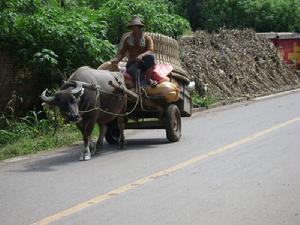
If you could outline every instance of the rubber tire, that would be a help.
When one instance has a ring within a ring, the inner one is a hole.
[[[171,142],[176,142],[180,140],[181,136],[181,115],[179,109],[176,104],[172,104],[168,106],[166,114],[166,133],[167,139]]]
[[[107,143],[111,144],[111,145],[119,143],[120,139],[120,135],[121,135],[120,131],[118,127],[117,121],[115,120],[108,124],[108,126],[107,131],[105,135],[105,140],[106,138]]]

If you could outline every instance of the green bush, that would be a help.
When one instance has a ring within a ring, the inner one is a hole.
[[[115,54],[115,49],[113,45],[106,40],[107,25],[99,13],[91,9],[86,8],[74,9],[70,11],[57,7],[42,6],[37,13],[29,16],[20,14],[16,14],[12,12],[1,12],[0,16],[4,19],[0,27],[6,27],[6,34],[1,34],[0,41],[5,39],[12,44],[17,44],[22,61],[31,63],[35,54],[43,51],[43,49],[50,49],[57,57],[57,68],[63,71],[69,72],[82,65],[89,65],[96,68],[100,63],[109,59]]]
[[[147,1],[129,0],[86,0],[66,1],[50,0],[3,0],[0,5],[1,10],[0,15],[0,26],[3,32],[0,32],[0,45],[6,45],[18,52],[20,63],[31,67],[34,72],[37,76],[34,78],[41,90],[47,87],[53,87],[63,79],[67,78],[74,70],[81,66],[86,65],[93,67],[97,67],[103,62],[113,58],[116,52],[116,46],[111,43],[117,44],[122,34],[127,31],[126,28],[128,22],[133,14],[139,14],[144,20],[148,31],[157,32],[171,36],[178,36],[190,30],[188,21],[176,15],[169,12],[168,5],[162,0]]]
[[[216,103],[217,100],[214,97],[210,96],[201,96],[195,91],[194,90],[191,94],[193,107],[196,108],[203,107],[208,108],[215,103]]]
[[[300,0],[218,0],[167,0],[169,3],[171,8],[178,14],[188,19],[193,29],[193,30],[200,29],[215,31],[224,26],[231,28],[253,28],[257,31],[261,32],[276,31],[282,32],[287,31],[294,32],[300,32]]]
[[[16,118],[14,117],[7,117],[3,115],[0,118],[0,146],[13,143],[17,141],[21,138],[35,138],[39,136],[44,135],[50,132],[54,132],[55,128],[62,127],[63,124],[61,119],[55,119],[60,118],[57,114],[54,120],[53,116],[53,111],[46,111],[49,115],[47,119],[43,118],[42,111],[37,112],[35,111],[29,111],[25,117]]]
[[[249,27],[254,27],[258,31],[262,32],[269,31],[276,31],[280,32],[287,31],[296,31],[300,32],[299,26],[297,21],[299,21],[300,17],[299,13],[296,12],[300,10],[300,0],[273,0],[261,1],[257,0],[253,1],[247,0],[243,5],[242,3],[241,8],[245,13],[245,25]]]
[[[105,4],[100,8],[101,13],[106,19],[107,24],[109,24],[108,35],[109,39],[112,43],[116,44],[120,41],[121,35],[128,31],[126,27],[132,15],[139,15],[142,19],[146,27],[147,31],[153,32],[157,32],[163,34],[173,37],[185,34],[191,30],[188,21],[170,11],[168,5],[165,1],[159,0],[146,0],[142,1],[138,0],[107,0]]]

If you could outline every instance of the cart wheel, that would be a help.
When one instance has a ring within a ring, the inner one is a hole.
[[[181,115],[177,105],[173,104],[172,104],[168,106],[166,118],[166,133],[167,139],[171,142],[176,142],[180,140],[181,136]]]
[[[111,122],[108,125],[107,131],[105,137],[106,141],[110,144],[112,145],[115,144],[119,143],[120,137],[120,131],[118,127],[117,121],[115,120]]]

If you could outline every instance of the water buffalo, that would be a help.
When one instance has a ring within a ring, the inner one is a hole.
[[[42,93],[41,97],[44,102],[48,104],[57,106],[65,120],[75,122],[82,134],[84,143],[84,148],[81,152],[79,160],[88,160],[91,158],[91,154],[102,150],[103,146],[103,139],[107,130],[107,124],[113,120],[117,120],[118,128],[120,131],[120,146],[122,149],[125,140],[124,135],[124,113],[126,112],[127,96],[126,92],[124,90],[125,85],[123,76],[117,72],[112,72],[104,70],[96,70],[89,67],[81,67],[74,72],[68,80],[61,86],[60,90],[50,97],[46,95],[47,89]],[[91,139],[91,134],[96,122],[100,126],[100,132],[96,146],[93,143]]]

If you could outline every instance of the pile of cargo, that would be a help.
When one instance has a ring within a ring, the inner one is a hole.
[[[180,41],[180,46],[182,50],[181,58],[183,67],[185,68],[190,76],[196,83],[196,90],[202,95],[213,96],[219,101],[229,101],[243,97],[252,97],[275,93],[280,91],[292,89],[298,86],[300,82],[297,76],[280,58],[274,45],[265,38],[257,36],[255,32],[249,29],[241,30],[232,30],[222,29],[217,33],[209,33],[202,31],[195,32],[192,36],[183,37]]]

